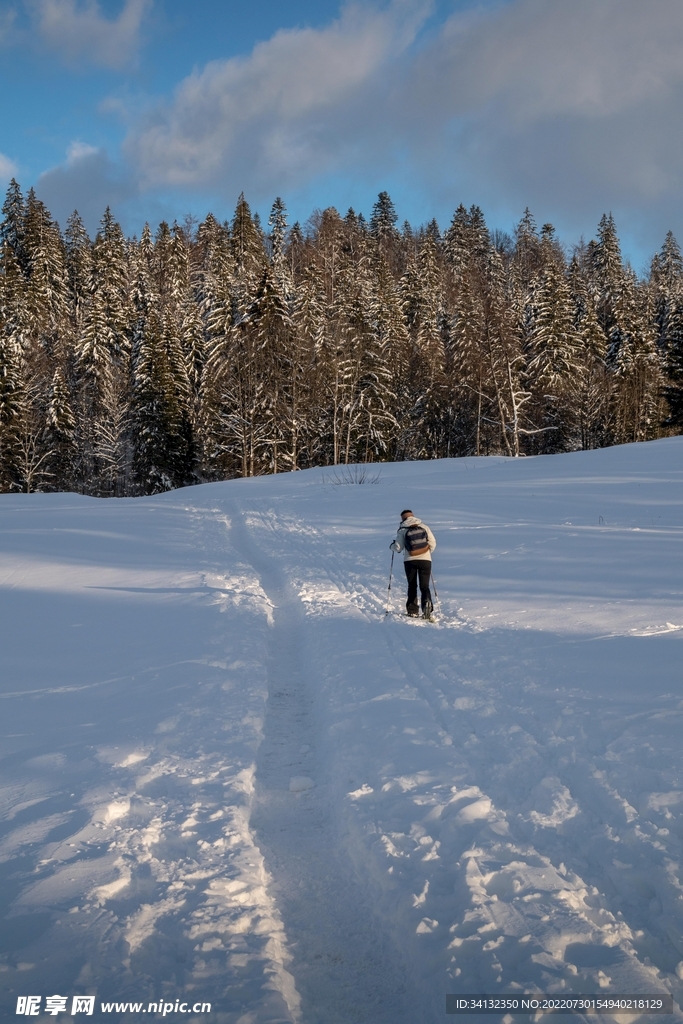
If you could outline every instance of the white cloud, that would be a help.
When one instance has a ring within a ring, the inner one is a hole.
[[[382,8],[372,4],[346,6],[338,20],[324,28],[282,31],[255,47],[250,56],[213,62],[182,80],[170,102],[130,132],[125,151],[146,187],[211,188],[234,196],[241,188],[260,199],[285,190],[302,190],[323,176],[382,182],[392,178],[405,182],[405,190],[431,197],[433,209],[465,199],[500,209],[545,208],[560,224],[582,216],[591,222],[606,208],[645,206],[662,225],[672,208],[683,215],[679,184],[683,168],[683,5],[677,0],[506,0],[455,13],[440,31],[420,40],[417,36],[431,9],[430,0],[395,0]]]
[[[574,0],[570,3],[558,3],[553,0],[515,0],[504,7],[473,17],[454,16],[419,71],[428,73],[427,84],[434,84],[436,76],[446,75],[440,82],[454,110],[468,109],[499,100],[518,124],[549,115],[611,116],[642,100],[666,98],[672,85],[683,81],[683,7],[678,0],[595,0]]]
[[[683,4],[676,0],[610,0],[510,0],[505,5],[474,14],[453,16],[433,45],[419,55],[407,73],[402,115],[412,129],[411,158],[413,172],[441,195],[458,181],[463,191],[485,206],[521,210],[528,204],[563,224],[592,232],[597,215],[610,208],[628,218],[640,234],[646,219],[658,238],[670,225],[680,232],[683,209],[679,185],[683,169]]]
[[[126,119],[133,127],[123,148],[131,170],[126,179],[102,153],[74,143],[66,162],[40,180],[63,206],[67,196],[101,209],[113,197],[145,193],[176,197],[201,190],[233,200],[242,189],[258,204],[277,194],[321,197],[320,182],[329,184],[328,202],[338,202],[348,181],[369,191],[397,187],[402,212],[445,220],[459,201],[480,203],[494,222],[507,224],[527,206],[574,237],[594,231],[600,213],[611,208],[640,244],[652,249],[670,226],[683,237],[683,2],[672,0],[486,0],[422,35],[433,0],[369,0],[344,7],[338,19],[323,28],[280,31],[244,57],[213,61],[182,80],[170,100],[141,117],[129,108]],[[45,36],[67,56],[91,50],[101,62],[120,63],[136,51],[141,21],[150,0],[122,0],[118,18],[108,23],[94,0],[29,0]],[[121,100],[102,103],[118,110]]]
[[[126,0],[118,17],[111,19],[104,17],[97,0],[25,0],[42,43],[59,54],[66,62],[84,61],[104,67],[119,68],[129,63],[138,53],[141,25],[146,14],[151,8],[153,0]]]
[[[69,146],[67,150],[67,166],[72,167],[87,158],[100,154],[101,150],[94,146],[80,141],[73,141]]]
[[[77,209],[89,231],[94,234],[106,207],[116,207],[137,196],[137,188],[126,170],[111,160],[105,150],[74,140],[68,148],[66,162],[45,172],[39,177],[36,187],[37,194],[60,223],[64,225],[72,212]]]
[[[381,73],[408,48],[431,9],[431,0],[395,0],[382,10],[370,4],[346,6],[338,20],[323,29],[280,30],[269,40],[257,45],[249,57],[215,61],[182,81],[171,103],[157,112],[153,121],[141,127],[128,139],[127,150],[148,184],[210,186],[222,182],[233,190],[242,181],[281,188],[336,166],[357,145],[358,109],[362,108],[369,124],[374,120],[368,100],[376,106],[382,91]]]
[[[17,174],[17,165],[9,158],[0,152],[0,181],[8,181]]]

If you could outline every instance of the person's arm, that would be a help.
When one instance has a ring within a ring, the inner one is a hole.
[[[403,550],[404,546],[404,531],[401,527],[397,533],[397,535],[395,539],[390,546],[392,550],[399,553]]]
[[[434,551],[437,545],[436,540],[432,532],[429,527],[424,524],[427,533],[430,552]]]

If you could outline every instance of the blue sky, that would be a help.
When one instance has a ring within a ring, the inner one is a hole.
[[[510,230],[528,205],[539,223],[552,221],[568,244],[593,235],[601,212],[614,212],[626,252],[640,271],[670,227],[683,243],[683,2],[675,0],[369,0],[356,4],[323,0],[253,1],[213,0],[2,0],[0,7],[0,83],[5,98],[0,115],[0,178],[16,175],[24,190],[33,185],[61,223],[76,206],[92,231],[109,203],[129,233],[138,233],[144,221],[213,213],[229,218],[241,190],[265,219],[275,195],[282,195],[292,220],[305,220],[314,208],[335,204],[343,213],[349,205],[368,214],[379,190],[390,191],[401,218],[418,224],[435,217],[444,228],[459,202],[481,204],[490,226]]]

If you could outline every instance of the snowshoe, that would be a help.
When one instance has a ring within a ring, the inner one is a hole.
[[[430,602],[425,605],[422,611],[422,615],[423,619],[431,622],[435,621],[433,617],[433,606],[431,602]]]
[[[417,604],[413,605],[407,605],[407,615],[411,617],[419,617],[419,608]]]

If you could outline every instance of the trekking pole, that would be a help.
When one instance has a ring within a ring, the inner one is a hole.
[[[394,557],[395,551],[392,550],[390,570],[388,589],[387,605],[385,612],[385,618],[390,613],[391,591],[391,584],[392,578]]]
[[[434,588],[434,592],[436,600],[438,607],[439,615],[443,614],[442,613],[439,596],[438,595],[435,578],[433,572],[431,572],[431,581]]]

